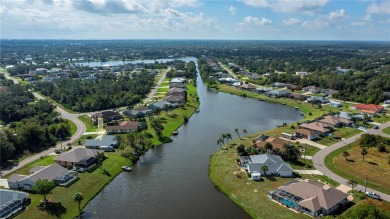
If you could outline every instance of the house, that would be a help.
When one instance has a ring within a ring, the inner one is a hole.
[[[184,95],[182,96],[186,95],[186,89],[180,88],[171,88],[167,91],[167,95]]]
[[[238,86],[237,88],[241,90],[255,91],[256,90],[256,86],[252,85],[254,84],[249,84],[249,83],[247,84],[243,84]]]
[[[28,199],[28,193],[17,191],[2,189],[0,189],[0,218],[13,218],[13,216],[18,214],[21,211],[26,208],[27,205],[29,204]]]
[[[306,95],[294,93],[290,93],[286,96],[289,98],[303,101],[306,100],[307,100],[308,96]]]
[[[282,186],[281,186],[276,190],[272,190],[268,192],[268,197],[273,200],[297,211],[308,214],[314,217],[322,215],[327,215],[335,211],[344,205],[348,202],[347,198],[348,194],[341,191],[332,187],[308,180],[297,179]]]
[[[147,107],[141,107],[143,108],[138,108],[130,110],[126,110],[122,112],[123,114],[133,118],[141,118],[146,116],[147,114],[152,112],[152,109],[150,109]]]
[[[171,108],[177,108],[178,106],[177,104],[173,104],[166,101],[157,101],[159,102],[154,102],[149,105],[148,106],[147,108],[152,110],[158,108],[163,110],[170,107]]]
[[[313,86],[307,86],[309,87],[304,87],[303,90],[311,93],[320,93],[323,89],[319,87]]]
[[[79,169],[81,171],[88,169],[95,165],[98,161],[97,156],[101,156],[104,157],[104,151],[102,150],[91,149],[85,148],[77,148],[75,149],[62,154],[55,158],[54,159],[55,163],[59,164],[67,168],[72,167],[75,169]]]
[[[221,78],[227,78],[231,76],[227,73],[219,72],[218,72],[214,74],[214,77]]]
[[[186,88],[186,85],[182,83],[170,83],[169,88]]]
[[[317,104],[323,104],[328,103],[331,101],[328,98],[315,96],[311,96],[306,100],[310,103]]]
[[[374,115],[374,114],[382,112],[382,111],[384,108],[384,107],[379,105],[373,104],[356,104],[352,107],[365,113],[366,113]]]
[[[289,93],[291,93],[290,90],[286,89],[282,89],[278,90],[272,90],[265,93],[266,96],[278,98],[280,97],[284,97],[288,96]]]
[[[300,72],[296,72],[296,76],[305,77],[309,75],[311,73],[301,71]]]
[[[319,132],[313,130],[303,129],[299,129],[295,132],[295,136],[298,138],[302,138],[310,140],[313,140],[319,137]]]
[[[42,180],[46,179],[50,181],[54,180],[57,185],[62,185],[64,186],[69,184],[77,178],[77,172],[69,170],[56,163],[48,166],[36,166],[30,170],[30,175],[14,174],[8,179],[8,184],[11,189],[31,190],[38,180]]]
[[[282,88],[287,88],[289,85],[285,83],[275,82],[274,84],[273,82],[273,87]]]
[[[390,105],[390,99],[385,101],[384,100],[384,104],[386,104]]]
[[[259,87],[255,89],[257,90],[256,91],[259,93],[263,93],[267,92],[272,91],[272,88],[268,87]]]
[[[337,90],[329,89],[323,89],[321,93],[325,94],[327,96],[331,96],[339,92]]]
[[[329,105],[333,107],[339,108],[343,106],[342,105],[340,102],[330,102]]]
[[[293,91],[297,90],[301,90],[302,88],[299,86],[291,84],[289,84],[287,88]]]
[[[265,154],[261,154],[259,155],[255,155],[240,157],[240,164],[242,168],[243,168],[251,174],[256,173],[264,174],[261,170],[261,166],[268,166],[268,171],[265,172],[265,175],[277,175],[283,177],[289,177],[293,176],[293,170],[290,165],[284,162],[280,156],[276,155]]]
[[[323,123],[332,127],[339,127],[346,126],[350,126],[354,123],[351,120],[343,118],[336,116],[328,116],[330,115],[326,116],[322,119],[318,121],[322,123]]]
[[[255,139],[256,141],[260,140],[261,141],[266,141],[270,136],[262,134],[262,135],[257,136]]]
[[[186,96],[180,95],[170,95],[166,97],[163,100],[172,104],[182,104],[186,102],[185,97]]]
[[[262,76],[256,73],[248,73],[247,76],[249,79],[255,80],[259,80],[263,77]]]
[[[176,77],[178,78],[173,78],[170,82],[170,84],[180,83],[183,84],[187,83],[187,80],[184,78]]]
[[[96,113],[91,116],[91,117],[93,121],[97,121],[99,117],[100,118],[103,118],[104,123],[105,122],[109,122],[114,121],[123,120],[123,116],[115,112],[111,111],[104,111],[102,112]]]
[[[285,144],[289,144],[290,142],[286,140],[282,139],[278,137],[270,137],[263,141],[262,140],[258,140],[255,142],[255,146],[259,148],[264,148],[264,147],[267,142],[271,144],[273,149],[279,148],[277,149],[283,149]]]
[[[364,119],[364,115],[362,114],[349,113],[349,112],[340,111],[339,115],[338,116],[338,117],[346,119],[351,119],[349,120],[354,119],[362,120]],[[373,115],[366,114],[370,117]]]
[[[139,131],[145,128],[146,126],[146,124],[142,122],[126,121],[123,122],[116,126],[106,126],[106,130],[107,134],[121,133],[125,133]]]
[[[98,136],[94,139],[87,139],[85,142],[85,148],[92,149],[97,149],[107,151],[113,151],[115,146],[117,146],[119,143],[116,137],[117,136],[104,135],[100,135],[102,136]],[[121,132],[116,132],[119,133],[123,133]]]
[[[332,131],[332,128],[325,124],[320,122],[315,122],[311,123],[306,123],[299,125],[300,128],[309,130],[321,133],[322,134],[327,134]]]

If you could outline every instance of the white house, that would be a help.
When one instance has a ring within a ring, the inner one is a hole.
[[[276,155],[265,154],[261,154],[259,155],[255,155],[240,157],[241,167],[246,169],[250,174],[257,173],[264,174],[262,170],[261,169],[262,166],[268,166],[268,171],[265,171],[265,175],[277,175],[283,177],[289,177],[293,176],[293,170],[289,164],[284,162],[280,156]]]
[[[329,105],[333,107],[338,107],[336,108],[342,107],[342,104],[339,102],[330,102]]]

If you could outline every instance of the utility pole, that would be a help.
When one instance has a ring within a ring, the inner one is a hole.
[[[366,174],[365,185],[365,191],[364,192],[366,193],[367,184],[368,174]]]

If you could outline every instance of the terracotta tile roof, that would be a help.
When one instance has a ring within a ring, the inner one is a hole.
[[[129,121],[125,121],[121,123],[117,126],[107,126],[106,129],[107,131],[114,130],[126,130],[124,129],[138,130],[139,126],[139,122]]]
[[[353,106],[357,109],[362,110],[377,111],[376,112],[380,111],[385,108],[384,107],[379,105],[373,104],[356,104]]]
[[[276,137],[271,137],[266,140],[267,141],[262,141],[260,140],[256,141],[256,147],[260,147],[260,148],[264,147],[267,142],[271,143],[273,147],[274,150],[276,148],[283,149],[284,145],[289,143],[289,141],[281,139],[282,138]]]
[[[316,132],[312,130],[304,129],[299,129],[295,132],[297,133],[309,136],[314,135]]]

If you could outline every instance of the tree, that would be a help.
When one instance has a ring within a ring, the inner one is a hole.
[[[299,152],[298,148],[294,147],[294,146],[289,144],[285,144],[283,147],[283,154],[285,159],[292,161],[296,161],[298,160],[300,156],[300,152]]]
[[[246,138],[248,132],[247,131],[246,129],[243,129],[243,132]]]
[[[80,192],[78,192],[74,194],[73,200],[76,202],[78,202],[79,215],[83,214],[82,213],[81,206],[80,207],[81,203],[81,202],[84,198],[82,193]]]
[[[50,181],[47,179],[42,179],[44,180],[38,179],[40,180],[37,180],[35,185],[32,188],[32,190],[39,194],[41,194],[43,197],[43,202],[47,202],[47,200],[46,196],[51,193],[51,191],[55,186],[55,185],[54,181]]]
[[[364,156],[368,154],[368,151],[364,148],[361,149],[361,154],[363,157],[363,163],[364,161]]]
[[[354,180],[352,179],[351,179],[346,183],[351,186],[352,190],[352,194],[353,192],[354,187],[356,187],[358,183]]]
[[[162,124],[161,120],[157,119],[153,119],[151,123],[151,125],[154,130],[159,137],[162,137],[162,131],[164,130],[164,126]]]
[[[241,144],[237,146],[237,149],[236,149],[239,156],[247,156],[248,154],[244,145],[242,144]]]
[[[262,165],[261,167],[261,171],[263,171],[265,177],[266,174],[266,171],[270,170],[269,169],[267,165]]]
[[[232,137],[230,133],[223,133],[221,137],[222,137],[222,138],[227,140],[227,143],[229,143],[229,139],[232,139]]]
[[[350,155],[348,151],[345,151],[341,154],[346,158],[344,159],[348,160],[348,158]]]
[[[264,152],[272,151],[273,147],[273,146],[270,142],[266,142],[264,146]]]
[[[224,144],[224,139],[221,135],[221,137],[217,139],[217,145],[220,145],[221,147],[221,149]]]
[[[239,132],[239,129],[235,129],[235,132],[239,137],[241,139]]]

